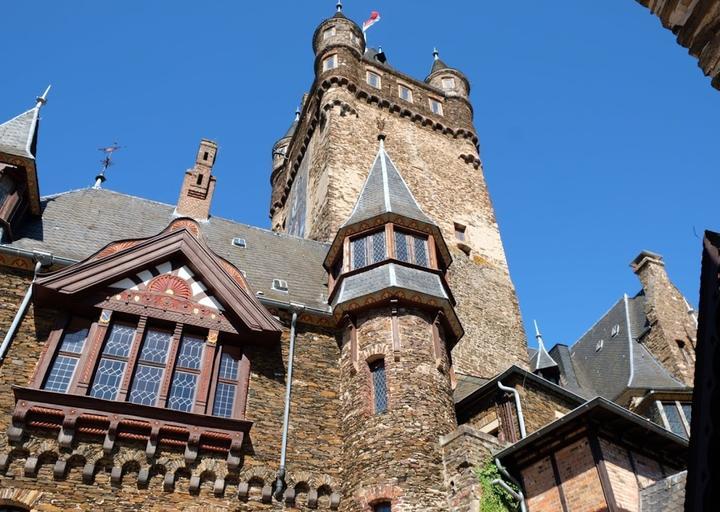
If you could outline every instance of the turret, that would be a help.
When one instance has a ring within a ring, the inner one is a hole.
[[[216,143],[206,139],[202,139],[199,146],[194,167],[186,171],[175,212],[179,216],[187,216],[200,221],[208,221],[210,208],[215,188],[216,180],[212,173],[218,147]]]
[[[363,57],[365,49],[365,42],[361,28],[354,22],[346,17],[342,12],[342,4],[338,2],[337,11],[334,16],[321,22],[314,33],[312,41],[314,51],[316,58],[316,69],[318,74],[340,67],[343,60],[343,53],[348,52],[353,53],[358,59]]]
[[[299,123],[300,115],[300,109],[296,110],[294,119],[287,131],[274,145],[272,149],[272,175],[273,175],[282,168],[285,163],[287,155],[287,149]]]
[[[419,207],[410,190],[384,148],[384,137],[381,133],[378,152],[353,211],[334,239],[325,263],[330,272],[330,301],[336,318],[343,328],[341,356],[341,411],[346,472],[345,491],[351,502],[345,510],[355,512],[368,510],[368,504],[380,504],[404,511],[403,504],[422,505],[422,510],[445,510],[446,497],[429,490],[445,486],[441,454],[438,439],[456,429],[450,378],[450,349],[464,332],[454,310],[454,301],[444,277],[450,261],[450,255],[438,227]]]
[[[433,55],[433,62],[430,73],[425,80],[428,84],[442,90],[446,96],[450,97],[457,96],[468,99],[470,91],[470,83],[466,76],[458,70],[447,65],[440,59],[438,50],[434,48]]]

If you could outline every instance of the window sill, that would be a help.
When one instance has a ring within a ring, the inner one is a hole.
[[[184,448],[186,463],[195,461],[200,450],[227,453],[227,460],[230,470],[239,467],[241,446],[253,423],[246,420],[222,418],[124,402],[109,401],[88,396],[60,393],[25,387],[13,386],[16,403],[8,433],[9,441],[20,442],[27,428],[38,428],[59,431],[58,442],[61,447],[70,448],[77,433],[104,437],[103,450],[106,454],[111,453],[117,440],[147,441],[146,452],[147,457],[155,457],[158,445],[174,448]]]

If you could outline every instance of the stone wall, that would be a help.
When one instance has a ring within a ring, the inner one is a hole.
[[[720,3],[714,0],[636,0],[641,4],[650,9],[652,13],[658,16],[662,25],[676,35],[678,43],[689,50],[690,55],[698,59],[698,64],[705,75],[710,77],[712,86],[720,90]]]
[[[373,501],[383,499],[392,501],[393,512],[437,512],[447,510],[443,461],[439,438],[456,429],[454,410],[451,396],[448,359],[445,355],[437,362],[433,353],[432,320],[430,315],[420,311],[400,308],[397,317],[397,332],[399,336],[399,350],[394,351],[390,308],[361,314],[356,320],[357,366],[352,363],[352,329],[349,325],[343,337],[341,365],[341,388],[344,473],[344,499],[340,509],[346,512],[369,512]],[[387,387],[388,406],[385,412],[375,413],[372,380],[368,362],[378,358],[384,359]]]
[[[289,492],[284,496],[286,504],[267,498],[279,464],[289,332],[285,330],[280,344],[273,346],[250,346],[245,350],[252,364],[246,415],[254,424],[243,446],[241,468],[229,472],[223,455],[202,452],[195,463],[186,466],[182,451],[161,447],[153,460],[145,457],[145,442],[118,441],[111,455],[102,454],[102,437],[80,434],[70,451],[58,448],[56,431],[33,429],[20,444],[9,444],[6,433],[14,406],[11,386],[28,384],[58,312],[42,309],[37,311],[31,306],[0,369],[0,495],[32,496],[38,510],[104,509],[125,510],[256,510],[279,510],[292,506],[305,510],[316,495],[319,509],[331,509],[331,494],[335,503],[340,499],[341,453],[338,361],[340,354],[334,333],[299,324],[296,346],[291,414],[287,458]],[[0,277],[0,332],[5,333],[29,283],[29,274],[3,268]]]
[[[329,242],[351,213],[377,152],[378,119],[383,119],[387,151],[423,210],[439,225],[446,241],[451,246],[454,262],[448,274],[448,281],[458,302],[457,311],[466,333],[453,352],[453,365],[457,372],[489,378],[513,364],[527,365],[526,341],[515,290],[510,278],[503,246],[479,157],[470,103],[461,96],[446,97],[443,92],[388,68],[359,59],[355,51],[344,47],[329,49],[338,56],[338,69],[319,72],[288,150],[288,160],[285,168],[274,175],[271,213],[273,229],[286,229],[293,209],[293,188],[303,181],[295,177],[303,159],[310,157],[305,237]],[[381,90],[365,84],[366,71],[370,68],[381,74]],[[444,116],[432,114],[428,105],[428,97],[439,98],[444,104]],[[398,97],[399,82],[413,89],[413,103],[408,103]],[[464,240],[456,240],[455,224],[465,226]]]
[[[492,460],[492,454],[500,450],[502,446],[496,438],[478,431],[467,424],[460,426],[452,433],[442,437],[440,441],[443,457],[445,484],[448,491],[448,507],[454,512],[477,512],[482,494],[482,489],[475,471],[485,463]]]
[[[538,430],[574,409],[578,406],[578,404],[557,394],[549,392],[545,389],[533,382],[528,380],[515,386],[519,393],[524,415],[526,431],[528,435]]]

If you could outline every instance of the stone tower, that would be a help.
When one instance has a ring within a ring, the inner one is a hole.
[[[463,73],[446,65],[435,51],[431,72],[425,81],[416,80],[390,66],[384,52],[366,48],[361,28],[340,11],[319,25],[313,36],[315,78],[289,143],[280,139],[278,145],[288,144],[279,163],[276,159],[271,177],[272,191],[270,214],[274,230],[323,241],[332,240],[353,209],[374,160],[378,118],[383,118],[388,149],[423,211],[436,223],[448,243],[453,262],[446,277],[457,301],[457,311],[466,334],[452,352],[455,372],[488,378],[512,364],[527,365],[526,340],[516,297],[478,152],[478,139],[473,123],[473,108],[468,99],[470,85]]]
[[[379,150],[351,215],[339,229],[326,258],[325,265],[331,276],[329,298],[336,315],[344,319],[341,338],[340,381],[343,451],[344,494],[343,511],[362,512],[380,509],[380,505],[391,506],[393,511],[447,511],[446,495],[440,491],[445,486],[442,459],[438,439],[456,428],[450,376],[450,350],[463,331],[454,309],[454,300],[445,280],[445,271],[450,255],[439,228],[421,209],[384,148],[384,137],[381,133]]]
[[[217,179],[212,175],[212,171],[218,148],[217,143],[203,138],[200,143],[194,167],[186,171],[177,204],[175,213],[180,216],[188,216],[200,221],[208,221],[210,208]]]

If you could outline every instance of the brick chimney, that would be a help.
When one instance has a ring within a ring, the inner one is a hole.
[[[216,178],[212,174],[212,169],[216,156],[218,145],[214,142],[203,138],[200,143],[194,167],[186,172],[176,207],[175,214],[179,216],[185,216],[193,218],[199,221],[206,221],[209,217],[210,207],[215,187]]]
[[[645,312],[650,325],[650,331],[640,340],[661,364],[676,378],[692,387],[694,372],[696,333],[697,327],[689,305],[681,293],[669,279],[662,256],[648,251],[643,251],[630,263],[631,267],[641,282],[645,295]]]

